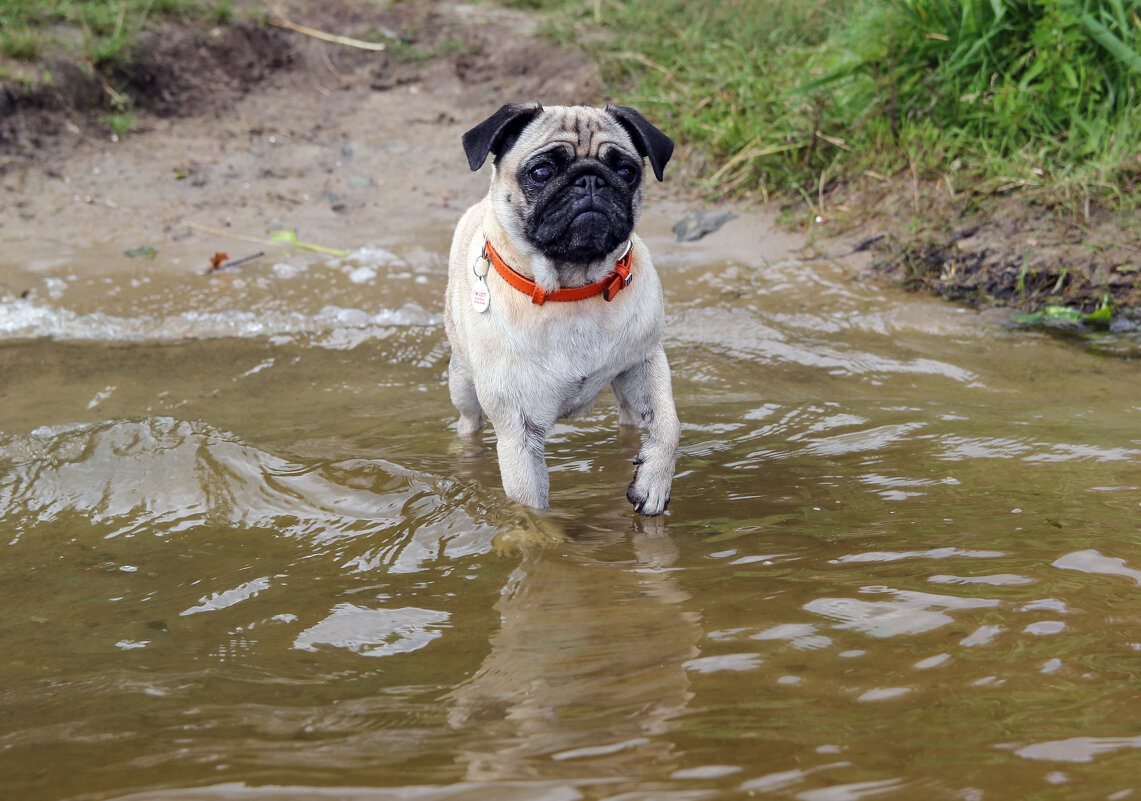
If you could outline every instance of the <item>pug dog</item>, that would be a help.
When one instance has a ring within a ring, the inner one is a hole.
[[[673,141],[632,108],[609,105],[603,108],[507,104],[461,137],[471,170],[477,171],[493,156],[489,193],[462,216],[452,242],[445,302],[445,329],[452,350],[448,370],[450,397],[459,413],[458,434],[470,437],[482,427],[485,416],[494,426],[504,491],[512,498],[537,509],[549,507],[549,477],[544,455],[545,440],[556,421],[585,414],[608,385],[616,397],[620,424],[643,426],[646,431],[626,495],[636,512],[647,516],[662,515],[669,502],[680,428],[672,393],[670,371],[663,345],[664,295],[646,246],[633,231],[642,207],[645,161],[659,182],[673,150]]]

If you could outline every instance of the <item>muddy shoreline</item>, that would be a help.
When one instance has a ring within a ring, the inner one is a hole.
[[[49,60],[53,81],[21,85],[6,79],[0,95],[0,240],[9,269],[17,258],[50,264],[52,248],[111,244],[154,248],[170,258],[206,263],[213,252],[245,257],[274,228],[294,229],[300,239],[346,249],[376,239],[375,230],[447,229],[466,204],[481,194],[485,179],[464,170],[454,147],[464,127],[504,99],[539,98],[548,103],[600,101],[602,81],[586,54],[553,46],[542,38],[537,19],[517,11],[448,3],[396,4],[383,9],[334,3],[283,11],[308,27],[387,44],[381,53],[325,42],[282,27],[239,19],[222,29],[206,23],[162,23],[142,36],[130,62],[103,77],[66,58]],[[867,278],[982,307],[1003,306],[1026,311],[1057,303],[1090,311],[1110,297],[1116,308],[1115,328],[1133,329],[1141,296],[1141,247],[1128,224],[1097,208],[1073,214],[1039,206],[1027,195],[991,199],[980,207],[977,197],[903,179],[837,186],[823,198],[822,226],[810,232],[815,210],[790,206],[782,216],[802,235],[838,238],[871,254]],[[671,180],[654,192],[695,208],[696,193],[688,191],[683,151]],[[109,132],[103,117],[126,96],[133,106],[134,128],[121,139]],[[25,291],[6,278],[8,296]]]
[[[380,54],[332,44],[283,29],[240,22],[223,31],[207,26],[166,26],[144,38],[152,47],[137,54],[140,97],[134,130],[120,139],[107,130],[97,105],[75,103],[47,89],[18,98],[9,89],[0,147],[0,277],[9,296],[25,292],[20,275],[35,277],[70,252],[86,248],[153,249],[149,261],[179,270],[208,268],[211,255],[223,250],[236,259],[262,250],[282,250],[266,240],[274,229],[294,230],[298,240],[347,251],[368,243],[390,244],[449,230],[464,208],[486,190],[486,177],[469,172],[458,143],[461,133],[501,97],[537,96],[569,102],[594,96],[597,73],[584,55],[572,52],[539,53],[546,46],[532,34],[533,22],[519,13],[471,6],[396,5],[379,13],[346,4],[326,4],[305,24],[358,37],[377,27],[402,37]]]

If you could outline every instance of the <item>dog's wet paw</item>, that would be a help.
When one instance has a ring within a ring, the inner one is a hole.
[[[643,466],[639,463],[635,471],[633,479],[628,487],[626,497],[633,506],[636,513],[651,517],[663,514],[669,505],[672,475],[653,477],[651,471],[643,471]]]
[[[456,426],[457,434],[462,437],[470,437],[476,435],[483,427],[482,415],[477,417],[467,416],[461,416]]]

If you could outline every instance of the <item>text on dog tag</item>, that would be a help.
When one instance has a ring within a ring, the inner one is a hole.
[[[482,276],[477,276],[471,291],[471,301],[474,309],[478,312],[483,313],[488,309],[490,302],[490,296],[488,287],[486,282]]]

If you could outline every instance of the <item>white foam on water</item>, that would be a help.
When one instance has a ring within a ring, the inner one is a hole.
[[[30,339],[47,338],[64,341],[139,342],[198,339],[321,336],[314,344],[335,348],[380,336],[393,327],[430,326],[439,324],[442,318],[410,300],[398,308],[367,312],[360,309],[326,306],[315,314],[304,314],[296,312],[231,310],[210,312],[189,311],[163,316],[119,316],[98,312],[79,314],[69,309],[18,299],[0,303],[0,339]]]

